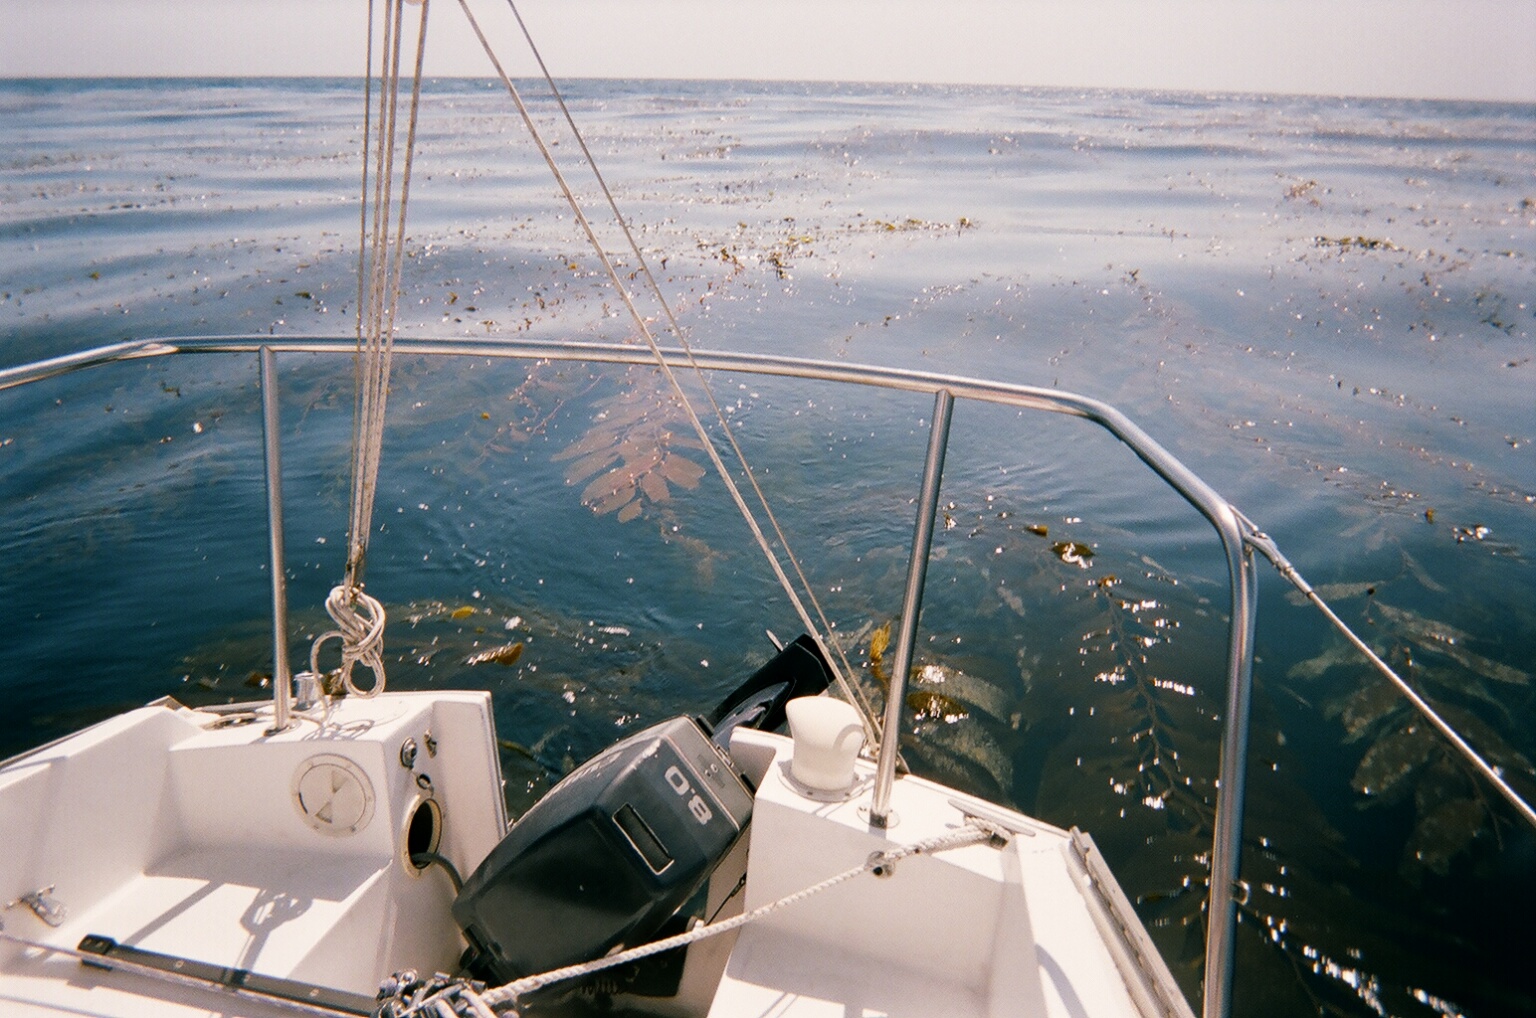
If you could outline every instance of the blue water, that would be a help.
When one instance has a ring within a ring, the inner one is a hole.
[[[694,344],[997,377],[1077,391],[1117,405],[1265,528],[1346,619],[1452,717],[1529,799],[1535,794],[1536,564],[1536,110],[1533,106],[936,87],[584,82],[569,88],[574,112]],[[1080,423],[960,405],[923,620],[909,753],[918,769],[1094,834],[1188,993],[1196,993],[1223,674],[1225,571],[1207,526],[1111,440]],[[494,691],[512,807],[520,810],[565,770],[633,725],[709,705],[797,625],[715,481],[670,488],[634,520],[586,509],[575,447],[594,433],[621,433],[657,384],[648,371],[398,362],[368,585],[390,607],[391,686],[486,685]],[[0,367],[126,338],[229,333],[350,333],[354,313],[360,94],[351,82],[209,81],[0,82]],[[268,594],[254,359],[204,357],[126,364],[0,394],[1,757],[165,693],[196,703],[262,695]],[[1261,586],[1236,1014],[1496,1015],[1536,1011],[1520,932],[1536,901],[1536,838],[1267,572]],[[439,82],[428,88],[411,212],[403,335],[624,340],[631,330],[501,92],[485,82]],[[858,664],[897,609],[930,401],[776,380],[714,379],[816,590]],[[283,357],[288,555],[296,656],[324,623],[320,602],[343,568],[352,372],[346,359]],[[526,646],[516,666],[466,664],[475,654],[517,640]],[[1087,562],[1062,561],[1058,541],[1088,546]],[[561,157],[575,150],[538,103]],[[878,699],[880,664],[861,677]]]

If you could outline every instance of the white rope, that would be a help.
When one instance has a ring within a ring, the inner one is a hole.
[[[572,965],[519,979],[478,995],[481,1003],[496,1009],[515,1008],[520,996],[552,984],[621,965],[734,930],[866,873],[890,877],[896,862],[911,856],[931,853],[986,841],[1008,842],[1010,835],[1005,829],[976,818],[968,818],[965,826],[939,836],[889,850],[872,853],[865,862],[792,894],[720,922],[700,925],[686,932],[588,962]]]
[[[333,588],[326,600],[326,609],[339,628],[321,634],[311,645],[310,670],[314,675],[323,675],[319,663],[320,649],[327,640],[338,639],[342,642],[342,662],[338,673],[347,694],[365,698],[376,696],[383,689],[385,682],[385,668],[382,658],[386,614],[381,602],[364,592],[340,585]],[[366,689],[358,687],[352,679],[353,666],[360,663],[371,670],[375,678],[374,684]]]
[[[353,499],[348,566],[348,584],[359,588],[371,523],[382,444],[384,417],[405,249],[405,220],[409,197],[429,4],[423,0],[417,36],[415,62],[398,203],[393,200],[403,0],[394,0],[393,44],[383,76],[380,100],[382,138],[379,156],[382,166],[375,192],[368,322],[361,343],[362,382],[358,407],[358,440],[355,444]],[[390,212],[397,212],[398,217],[391,235]],[[386,22],[386,40],[391,36],[391,26]]]
[[[337,673],[346,692],[358,696],[376,696],[387,684],[381,644],[386,618],[382,605],[362,589],[382,452],[384,422],[405,251],[405,228],[422,79],[429,1],[409,0],[420,7],[410,101],[403,157],[397,144],[399,96],[405,0],[387,1],[383,20],[376,130],[372,102],[374,5],[370,0],[366,86],[364,96],[365,125],[358,272],[357,350],[355,357],[355,393],[352,453],[352,491],[345,579],[328,596],[325,608],[337,626],[315,640],[311,648],[311,670],[319,675],[319,649],[331,638],[342,642],[342,661]],[[373,671],[373,682],[366,690],[356,685],[351,674],[358,663]],[[395,197],[396,162],[400,161],[398,201]],[[370,199],[369,158],[374,164]]]
[[[379,1006],[375,1008],[373,1018],[496,1018],[496,1014],[480,995],[483,984],[438,973],[422,979],[415,970],[407,970],[393,975],[382,983],[379,994]]]

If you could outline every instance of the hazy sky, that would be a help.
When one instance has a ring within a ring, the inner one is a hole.
[[[520,6],[556,77],[748,78],[999,83],[1536,101],[1536,0],[901,0],[521,0]],[[362,61],[360,27],[367,0],[0,0],[0,76],[74,75],[357,74]],[[466,28],[457,0],[433,0],[428,73],[475,75],[490,73],[486,60]],[[471,0],[516,75],[533,70],[511,29],[503,0]]]

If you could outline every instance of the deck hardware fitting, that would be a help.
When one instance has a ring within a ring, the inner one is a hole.
[[[4,908],[8,910],[19,905],[24,905],[32,911],[36,917],[51,927],[57,927],[63,924],[68,914],[67,905],[52,894],[56,885],[50,885],[22,895],[6,904]]]

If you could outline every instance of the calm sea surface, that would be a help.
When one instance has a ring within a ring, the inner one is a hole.
[[[1528,798],[1536,795],[1536,109],[1530,106],[932,87],[587,82],[570,86],[570,102],[678,317],[695,345],[917,368],[1068,389],[1114,403],[1258,522],[1357,630],[1428,695]],[[519,811],[576,762],[638,725],[711,704],[798,626],[714,478],[646,369],[397,360],[368,584],[389,608],[390,686],[477,685],[494,691],[511,807]],[[919,645],[908,751],[917,769],[1094,835],[1184,987],[1196,996],[1223,685],[1225,566],[1208,526],[1113,441],[1082,423],[965,404],[957,408]],[[361,90],[336,81],[0,81],[0,367],[129,338],[219,333],[350,335],[354,322]],[[1508,1015],[1536,1013],[1528,944],[1536,897],[1536,838],[1266,566],[1262,581],[1235,1014]],[[125,364],[0,393],[0,757],[164,694],[198,704],[259,696],[270,658],[255,358],[210,356]],[[403,335],[625,341],[632,330],[502,93],[481,82],[436,82],[427,91],[412,198]],[[889,664],[870,649],[897,611],[930,400],[718,375],[711,380],[867,690],[878,700]],[[293,654],[302,661],[344,564],[351,360],[284,354],[284,445]],[[661,454],[593,463],[592,449],[656,447]],[[577,147],[536,102],[563,159]],[[505,666],[485,654],[520,641],[522,656]],[[579,194],[597,189],[569,163]]]

